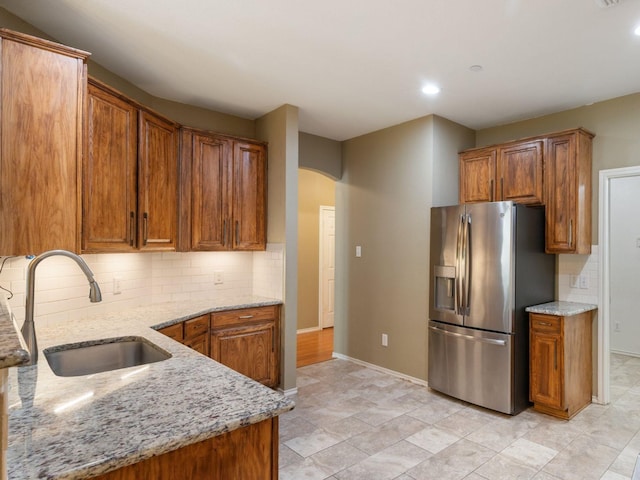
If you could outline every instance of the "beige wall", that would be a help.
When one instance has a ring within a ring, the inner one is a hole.
[[[256,134],[259,139],[269,142],[268,191],[268,219],[267,242],[284,244],[284,305],[281,321],[282,329],[281,336],[282,346],[281,378],[280,387],[286,391],[291,391],[296,388],[296,353],[297,311],[297,273],[298,251],[297,225],[298,205],[298,108],[290,105],[285,105],[259,118],[256,122]]]
[[[323,173],[334,179],[339,179],[342,175],[342,152],[341,154],[342,143],[334,140],[302,132],[299,132],[299,167],[308,169]]]
[[[319,238],[320,206],[335,206],[336,182],[325,175],[301,168],[298,173],[298,313],[297,326],[298,330],[319,327]]]
[[[339,353],[425,380],[427,371],[428,265],[429,209],[434,203],[443,203],[449,198],[457,199],[457,152],[473,143],[474,133],[470,130],[438,117],[429,116],[343,142],[343,176],[336,186],[336,306],[335,349]],[[381,347],[381,333],[388,333],[389,347]],[[355,258],[355,245],[362,245],[362,258]]]
[[[593,141],[593,156],[592,243],[598,245],[598,208],[599,170],[640,165],[640,93],[601,102],[533,119],[502,126],[481,130],[476,133],[477,146],[488,145],[514,139],[577,127],[583,127],[597,135]]]

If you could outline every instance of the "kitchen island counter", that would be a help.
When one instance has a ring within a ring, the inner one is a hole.
[[[525,309],[526,312],[542,314],[568,317],[597,309],[597,305],[576,302],[560,301],[555,301],[542,304],[530,306]]]
[[[9,369],[9,432],[7,456],[8,478],[14,480],[41,478],[56,479],[77,479],[91,477],[193,444],[227,432],[277,416],[293,408],[293,401],[161,334],[156,329],[213,311],[278,304],[278,300],[249,296],[158,304],[114,313],[95,315],[88,319],[63,322],[56,326],[40,327],[35,319],[41,358],[38,365]],[[170,359],[150,364],[77,377],[61,377],[54,375],[42,351],[46,347],[123,336],[137,336],[145,338],[170,354]]]

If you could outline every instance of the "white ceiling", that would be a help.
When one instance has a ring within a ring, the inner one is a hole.
[[[155,96],[254,119],[286,103],[298,106],[300,131],[341,140],[434,113],[474,129],[478,129],[530,118],[640,91],[640,38],[631,32],[640,22],[640,0],[621,0],[617,6],[602,8],[592,0],[0,0],[0,5],[65,44],[92,52],[92,59]],[[431,99],[420,92],[425,82],[437,82],[443,91]],[[483,65],[482,72],[471,72],[469,67]]]

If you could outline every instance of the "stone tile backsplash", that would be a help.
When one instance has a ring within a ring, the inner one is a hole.
[[[558,275],[557,280],[558,300],[565,301],[569,301],[594,304],[598,305],[599,289],[599,254],[598,245],[592,245],[592,253],[589,255],[558,255]]]

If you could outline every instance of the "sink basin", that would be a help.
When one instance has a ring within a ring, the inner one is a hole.
[[[170,358],[171,354],[161,349],[144,338],[129,336],[63,345],[47,348],[43,352],[51,368],[56,375],[66,377],[87,375],[157,362]]]

